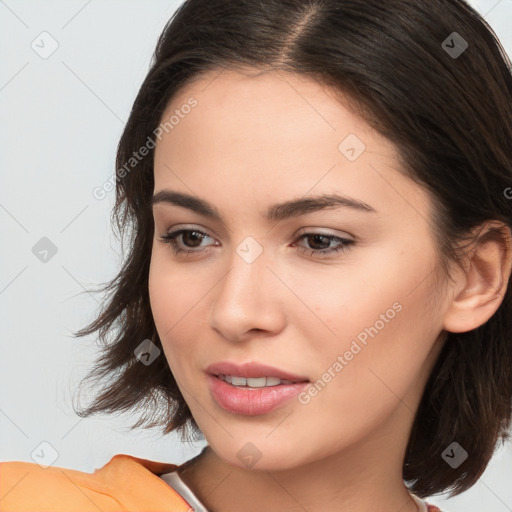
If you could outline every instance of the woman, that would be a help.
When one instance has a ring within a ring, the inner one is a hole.
[[[80,415],[136,409],[143,413],[136,425],[205,436],[207,446],[197,457],[180,466],[119,454],[93,474],[20,462],[0,464],[3,487],[0,510],[90,510],[329,511],[438,512],[425,498],[448,490],[457,495],[475,484],[510,427],[512,398],[511,290],[512,162],[511,65],[495,36],[479,15],[462,0],[369,0],[272,0],[252,1],[188,0],[178,9],[160,37],[150,71],[137,96],[118,149],[116,220],[121,231],[130,224],[130,252],[119,275],[107,287],[112,293],[100,317],[78,335],[98,333],[108,344],[90,376],[107,386]]]

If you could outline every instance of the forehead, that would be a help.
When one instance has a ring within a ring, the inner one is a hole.
[[[183,160],[182,156],[186,154],[188,163],[193,165],[196,158],[203,158],[207,152],[209,159],[217,161],[229,159],[233,163],[269,167],[288,165],[295,167],[297,171],[315,162],[322,167],[327,159],[333,164],[341,158],[339,144],[349,136],[358,143],[356,150],[365,146],[373,152],[378,152],[380,159],[394,160],[394,147],[377,133],[359,116],[347,108],[342,96],[333,89],[309,77],[283,71],[259,72],[245,68],[239,71],[231,70],[211,71],[183,87],[170,101],[161,119],[161,127],[167,122],[168,127],[157,142],[156,161],[160,159],[162,153],[172,157],[175,163]]]
[[[252,68],[242,68],[238,70],[213,70],[197,77],[178,91],[167,105],[163,120],[182,108],[193,96],[197,101],[199,107],[193,110],[200,110],[202,125],[212,120],[216,126],[222,125],[227,128],[249,120],[252,133],[263,129],[263,134],[271,130],[275,136],[280,128],[286,128],[279,133],[279,140],[303,137],[311,139],[316,135],[341,133],[349,125],[362,137],[368,132],[374,132],[358,114],[348,109],[346,98],[336,89],[307,76],[280,70],[276,71],[259,72]]]
[[[270,203],[282,195],[300,197],[308,192],[321,193],[333,191],[356,197],[380,210],[400,209],[400,196],[408,198],[406,208],[411,210],[411,204],[426,203],[425,192],[413,182],[398,172],[399,161],[395,146],[369,126],[364,119],[352,110],[339,92],[311,78],[282,71],[262,73],[228,70],[210,72],[182,88],[170,101],[162,117],[162,124],[174,116],[172,128],[162,134],[155,151],[155,191],[167,187],[206,196],[223,197],[217,183],[226,184],[240,196],[268,198]]]

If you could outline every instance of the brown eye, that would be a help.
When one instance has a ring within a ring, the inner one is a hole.
[[[320,254],[320,255],[337,253],[341,251],[348,251],[355,242],[354,240],[347,239],[322,233],[305,233],[299,237],[299,240],[306,240],[309,247],[310,255]],[[337,242],[339,246],[331,247],[330,248],[331,242]],[[309,249],[301,245],[301,250],[307,250]]]
[[[201,242],[206,238],[212,238],[205,233],[198,230],[180,229],[159,237],[162,242],[170,244],[173,251],[177,254],[184,252],[188,254],[202,252],[203,250],[200,246]],[[198,250],[190,250],[190,249],[199,248]],[[178,238],[181,238],[181,243],[179,242]]]
[[[196,247],[200,244],[204,237],[204,235],[197,231],[183,231],[181,234],[182,240],[188,248],[189,247]],[[190,246],[189,242],[191,242]]]

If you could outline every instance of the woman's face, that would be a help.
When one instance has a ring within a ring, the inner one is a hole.
[[[430,201],[426,191],[398,172],[399,163],[393,145],[336,100],[331,90],[305,77],[281,72],[249,77],[233,71],[215,72],[184,88],[169,104],[161,123],[171,120],[162,131],[155,150],[155,194],[161,199],[153,203],[155,230],[149,278],[151,306],[165,356],[195,419],[215,453],[234,466],[269,469],[290,468],[356,448],[377,460],[391,450],[404,449],[424,385],[442,345],[443,315],[450,297],[442,285],[433,286],[439,266],[429,223]],[[176,251],[160,237],[181,231],[174,238]]]

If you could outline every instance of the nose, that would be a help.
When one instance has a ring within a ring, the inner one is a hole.
[[[242,341],[265,334],[270,336],[278,333],[285,327],[285,317],[281,300],[286,288],[276,275],[276,271],[268,268],[269,261],[264,252],[254,261],[248,263],[234,251],[228,271],[212,291],[214,298],[210,313],[210,326],[229,341]]]

